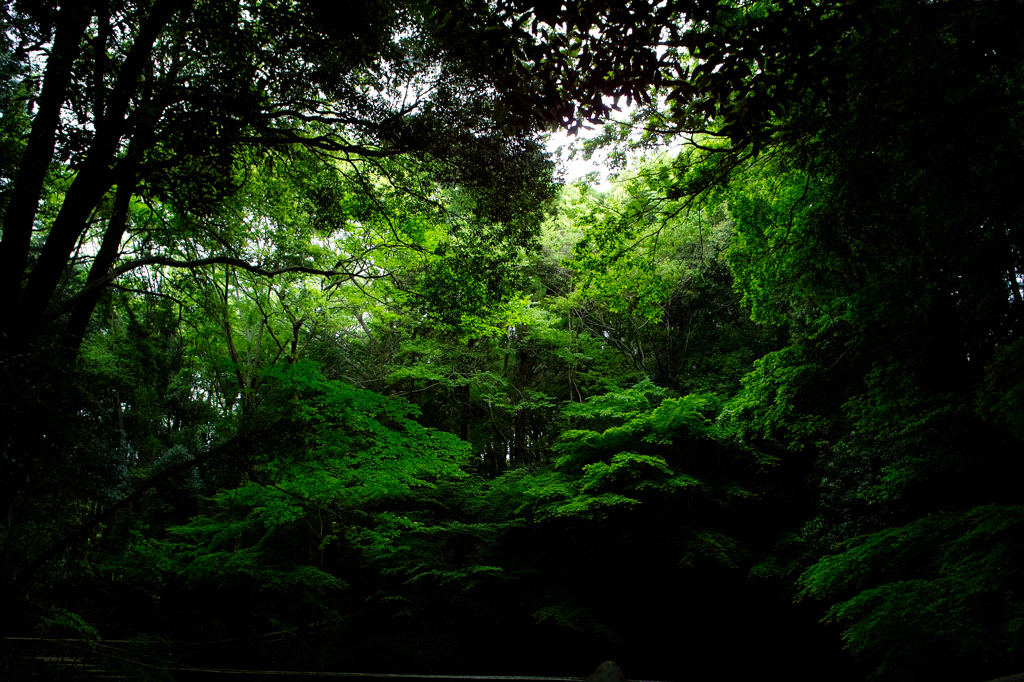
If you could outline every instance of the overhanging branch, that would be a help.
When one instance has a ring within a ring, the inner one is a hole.
[[[342,277],[352,280],[357,278],[366,279],[380,279],[388,274],[362,274],[335,269],[325,270],[302,265],[287,266],[273,269],[267,269],[250,263],[240,258],[221,256],[190,260],[183,260],[162,256],[148,256],[129,261],[117,267],[111,269],[104,275],[91,282],[76,294],[50,310],[46,316],[48,322],[54,320],[72,309],[81,300],[97,289],[107,285],[126,273],[144,266],[159,265],[170,267],[191,269],[211,265],[231,265],[258,275],[272,278],[283,274],[295,272],[325,277]]]

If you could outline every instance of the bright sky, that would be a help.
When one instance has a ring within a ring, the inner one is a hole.
[[[592,130],[580,130],[578,136],[571,136],[561,130],[549,134],[547,141],[547,150],[551,152],[563,173],[566,184],[583,177],[591,172],[599,172],[599,185],[607,184],[607,171],[602,161],[603,155],[595,154],[594,161],[584,161],[581,153],[572,161],[568,160],[571,145],[576,141],[586,139],[599,131],[596,127]]]
[[[595,136],[601,132],[601,125],[588,124],[588,128],[581,128],[576,136],[570,136],[563,130],[559,130],[548,135],[547,142],[547,149],[552,153],[564,174],[564,179],[567,184],[592,172],[598,172],[598,185],[606,189],[609,184],[607,167],[604,162],[606,155],[600,152],[595,154],[593,161],[584,161],[580,152],[575,160],[569,162],[568,157],[572,145]],[[628,119],[633,110],[633,106],[627,107],[623,105],[620,110],[612,112],[615,120],[623,121]]]

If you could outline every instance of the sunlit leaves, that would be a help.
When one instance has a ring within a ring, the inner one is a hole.
[[[610,411],[617,405],[622,409],[622,424],[599,432],[584,430],[565,431],[556,446],[555,470],[536,477],[533,485],[525,491],[527,501],[523,508],[540,519],[562,516],[595,519],[604,517],[610,508],[627,507],[643,503],[666,504],[664,497],[686,492],[700,492],[702,499],[715,498],[747,497],[751,494],[729,477],[743,469],[741,451],[728,452],[727,463],[713,463],[703,460],[712,449],[732,448],[724,443],[729,436],[708,418],[716,411],[716,402],[708,396],[695,395],[663,400],[658,407],[635,411],[637,402],[613,395],[590,401],[603,418],[611,417]]]
[[[406,402],[325,380],[309,362],[300,362],[266,371],[264,390],[276,397],[264,403],[263,409],[276,412],[283,425],[278,428],[307,434],[304,438],[286,438],[247,456],[249,480],[236,487],[218,492],[210,501],[210,511],[171,531],[171,538],[153,551],[162,552],[165,568],[185,577],[189,585],[224,584],[246,576],[263,590],[321,594],[346,587],[343,579],[322,567],[322,556],[349,542],[363,542],[367,531],[346,522],[356,510],[403,500],[417,489],[464,477],[460,467],[468,454],[466,445],[449,434],[424,428],[412,420],[417,410]],[[309,547],[297,553],[292,539],[303,527],[313,532]]]
[[[750,433],[785,444],[789,448],[797,450],[823,440],[830,422],[826,417],[815,413],[814,406],[801,400],[822,372],[822,368],[807,357],[805,351],[800,346],[789,346],[755,361],[752,371],[743,379],[744,390],[727,404],[728,417]],[[772,458],[765,455],[765,462]]]

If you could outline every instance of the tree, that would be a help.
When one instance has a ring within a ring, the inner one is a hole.
[[[478,661],[511,636],[532,659],[598,643],[656,661],[688,632],[702,644],[688,665],[712,667],[741,647],[755,664],[817,665],[796,652],[841,641],[815,624],[825,614],[871,671],[911,679],[948,672],[997,675],[1020,663],[1021,501],[1012,466],[1022,438],[1020,131],[1022,46],[1015,3],[981,2],[538,3],[361,6],[353,27],[331,28],[318,3],[118,4],[52,11],[27,1],[7,16],[14,65],[46,45],[46,73],[7,82],[4,131],[27,134],[0,149],[4,205],[29,205],[16,188],[39,175],[30,210],[38,238],[25,242],[5,349],[4,408],[22,427],[4,432],[0,564],[24,611],[52,602],[78,631],[183,632],[211,608],[231,618],[204,618],[210,638],[251,634],[254,622],[297,627],[311,647],[310,619],[348,628],[342,653],[373,661]],[[549,190],[545,162],[527,133],[533,119],[570,127],[604,118],[617,95],[640,102],[631,124],[612,124],[595,143],[638,148],[683,141],[683,149],[632,166],[610,194],[573,186],[534,242]],[[103,605],[122,590],[162,613],[152,630],[140,608],[129,626]],[[403,654],[362,652],[385,632],[411,644]],[[49,119],[56,158],[20,154],[45,137]],[[4,230],[3,259],[18,251],[24,232]],[[59,255],[79,215],[78,255]],[[78,364],[52,361],[47,348],[63,344]],[[304,656],[292,645],[260,656]],[[23,105],[39,82],[39,107]]]
[[[603,194],[578,188],[579,194],[563,202],[562,208],[577,230],[572,257],[564,261],[575,273],[578,281],[570,298],[582,309],[578,318],[591,334],[617,349],[640,374],[649,376],[659,385],[675,388],[683,394],[713,385],[722,398],[736,391],[751,362],[777,344],[770,330],[758,329],[741,309],[725,259],[734,237],[732,219],[720,191],[699,192],[696,196],[678,191],[679,181],[699,165],[714,166],[699,149],[689,148],[677,154],[634,160],[627,172],[621,173],[613,190]]]
[[[130,269],[158,263],[176,268],[228,263],[267,275],[279,271],[237,256],[240,245],[222,233],[220,249],[183,262],[157,251],[145,251],[119,263],[126,237],[136,236],[128,214],[133,198],[170,205],[176,217],[202,214],[245,184],[248,163],[301,149],[333,164],[354,164],[406,154],[433,161],[437,180],[483,189],[490,182],[525,188],[545,168],[535,162],[536,150],[525,138],[507,139],[493,122],[487,85],[445,56],[444,36],[431,33],[430,8],[387,7],[371,2],[349,7],[350,20],[338,25],[318,3],[239,2],[231,4],[169,0],[148,5],[83,3],[58,9],[45,4],[16,3],[9,25],[16,59],[24,61],[48,43],[44,72],[27,80],[31,127],[19,165],[5,184],[4,232],[0,246],[0,295],[10,305],[0,330],[8,354],[23,349],[70,310],[66,344],[74,349],[103,286]],[[340,261],[333,268],[289,263],[283,271],[313,270],[325,276],[358,277]],[[85,282],[74,287],[66,279],[70,266],[89,267]],[[40,202],[52,192],[60,193],[51,219],[40,214]],[[503,220],[516,223],[507,204]]]
[[[170,0],[151,4],[119,3],[16,3],[5,16],[5,40],[11,40],[11,61],[24,67],[24,78],[12,95],[5,89],[5,131],[27,133],[23,146],[5,139],[0,293],[10,312],[0,323],[5,411],[25,428],[5,436],[1,506],[7,515],[50,476],[58,488],[73,471],[76,447],[111,426],[94,411],[108,399],[90,394],[88,372],[75,374],[74,363],[96,308],[116,287],[177,303],[181,315],[187,298],[216,313],[227,362],[219,367],[238,381],[217,386],[227,420],[240,400],[254,414],[262,339],[283,344],[278,319],[262,313],[248,364],[238,351],[228,291],[240,285],[251,295],[250,312],[268,303],[236,273],[270,277],[301,273],[333,278],[321,291],[388,276],[386,259],[368,257],[375,250],[426,252],[428,240],[412,221],[393,223],[399,214],[430,213],[443,235],[430,246],[474,242],[477,255],[500,242],[489,262],[498,262],[532,238],[549,190],[550,168],[528,133],[507,136],[493,118],[494,97],[484,82],[446,54],[445,35],[432,29],[430,7],[385,7],[373,2],[350,7],[351,20],[342,26],[318,3],[241,2],[232,4]],[[69,527],[33,534],[32,548],[5,546],[13,567],[35,566],[100,522],[103,513],[68,518]],[[291,279],[278,288],[279,314],[290,321],[288,359],[298,360],[300,335],[309,318],[287,294]],[[82,484],[117,475],[117,458],[102,462],[79,458],[90,474],[77,477]],[[190,284],[169,272],[205,269],[212,271]],[[500,299],[501,277],[482,287]],[[80,500],[103,495],[86,484]],[[99,325],[98,333],[114,332],[117,324]],[[208,455],[210,442],[192,444]],[[103,309],[117,319],[118,304]],[[125,404],[108,405],[120,416]]]
[[[493,33],[491,38],[472,32],[486,15],[471,16],[453,12],[475,38],[486,40],[483,51],[464,48],[496,76],[498,89],[509,94],[513,110],[574,131],[588,123],[602,123],[621,100],[642,105],[639,115],[652,135],[673,137],[703,133],[730,140],[736,153],[752,145],[753,154],[786,130],[778,117],[836,75],[833,55],[844,46],[853,27],[872,21],[869,8],[857,2],[778,2],[726,3],[700,0],[631,3],[627,8],[598,1],[573,3],[508,0],[498,4],[498,15],[513,30]]]
[[[415,422],[416,408],[404,400],[389,398],[324,378],[309,361],[281,365],[266,373],[261,414],[275,413],[272,421],[287,437],[270,440],[245,457],[245,477],[236,485],[220,490],[210,501],[206,513],[193,516],[186,524],[171,528],[166,539],[150,547],[162,569],[191,592],[202,593],[212,588],[221,596],[219,608],[245,620],[284,618],[291,622],[306,622],[321,617],[338,618],[337,592],[347,588],[345,571],[357,572],[358,564],[345,558],[365,544],[388,543],[397,529],[414,524],[404,514],[386,512],[385,506],[400,506],[420,488],[429,489],[464,476],[459,467],[468,455],[468,446],[453,435],[425,428]],[[257,603],[238,598],[238,592],[253,588],[268,594]],[[380,510],[369,517],[366,510]],[[241,627],[252,630],[253,622]]]
[[[844,625],[846,641],[882,676],[913,680],[956,669],[981,677],[1011,672],[1022,660],[1013,646],[996,653],[978,643],[983,620],[1000,632],[1015,632],[1018,573],[1000,562],[1018,551],[1009,531],[1019,511],[1020,495],[1005,485],[1021,436],[1005,409],[1019,394],[1020,374],[1015,369],[1021,333],[1020,205],[1007,184],[1019,182],[1022,147],[1018,109],[1024,95],[1015,74],[1024,60],[1024,43],[1004,30],[1005,22],[1017,20],[1019,8],[1006,3],[882,3],[835,57],[847,74],[825,84],[826,98],[791,115],[788,125],[804,134],[748,166],[750,175],[738,177],[728,198],[739,236],[729,257],[740,288],[759,319],[790,328],[790,346],[760,361],[736,407],[755,433],[817,455],[821,496],[814,530],[805,535],[821,557],[800,579],[802,594],[831,600],[830,617]],[[979,113],[967,122],[955,113],[961,105]],[[902,559],[887,554],[898,540]],[[993,382],[997,366],[1007,373]]]
[[[981,647],[950,648],[946,637],[975,642],[973,606],[942,597],[961,567],[990,565],[971,585],[956,583],[996,609],[1000,631],[1015,632],[1015,591],[1019,576],[992,557],[1015,556],[1015,544],[998,532],[957,555],[950,542],[969,522],[1013,518],[1021,497],[1004,484],[1020,442],[1019,420],[1011,416],[1021,393],[1021,209],[1012,187],[1020,182],[1021,39],[1008,28],[1022,18],[1016,3],[955,1],[932,3],[754,3],[737,7],[674,3],[613,10],[594,4],[565,11],[533,4],[538,20],[526,33],[548,36],[552,53],[530,53],[555,85],[536,98],[567,104],[552,117],[574,122],[605,114],[608,96],[640,94],[634,125],[612,125],[599,142],[638,147],[682,139],[701,149],[662,187],[660,201],[697,200],[719,186],[737,233],[727,257],[739,290],[758,321],[783,328],[790,344],[758,361],[728,409],[748,441],[779,453],[820,482],[820,504],[805,508],[809,522],[797,533],[810,561],[828,554],[804,578],[805,593],[839,601],[832,614],[848,626],[848,642],[892,678],[928,675],[916,662],[929,660],[936,670],[1011,671],[1020,654],[995,655]],[[882,549],[895,536],[907,536],[916,560],[889,565]],[[911,609],[925,625],[895,635]],[[891,567],[859,572],[852,558]],[[787,569],[790,580],[801,571],[799,560]]]

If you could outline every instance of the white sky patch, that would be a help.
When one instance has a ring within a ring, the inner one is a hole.
[[[547,135],[547,148],[552,154],[562,172],[566,185],[591,173],[596,173],[596,187],[606,189],[610,186],[609,176],[610,172],[607,163],[607,155],[603,150],[595,153],[590,161],[583,159],[582,142],[600,134],[603,128],[602,124],[586,124],[580,127],[576,135],[570,135],[562,128]],[[612,117],[614,121],[627,121],[634,107],[623,107],[618,110],[613,110]],[[569,160],[570,153],[575,146],[577,150],[575,159]]]
[[[546,148],[551,153],[562,172],[566,184],[585,177],[591,173],[595,173],[596,182],[592,184],[596,188],[605,190],[609,189],[613,181],[608,177],[614,172],[608,167],[606,151],[600,150],[594,153],[590,161],[585,160],[581,143],[600,134],[603,128],[601,124],[588,124],[586,128],[581,127],[577,135],[573,136],[560,129],[547,135],[546,140]],[[613,121],[627,122],[634,109],[633,106],[622,106],[621,110],[613,111]],[[570,160],[569,156],[574,147],[576,151],[575,159]],[[632,161],[635,157],[633,153],[627,153],[627,160]],[[634,130],[631,136],[639,132]]]
[[[577,136],[568,135],[563,129],[548,134],[546,142],[547,150],[551,153],[563,175],[566,184],[585,177],[591,173],[597,173],[597,186],[606,187],[609,183],[608,177],[609,171],[606,162],[606,154],[602,152],[595,153],[590,161],[584,160],[582,150],[578,150],[575,159],[569,159],[572,146],[578,146],[581,141],[594,136],[600,132],[600,126],[592,126],[589,130],[581,128]]]

